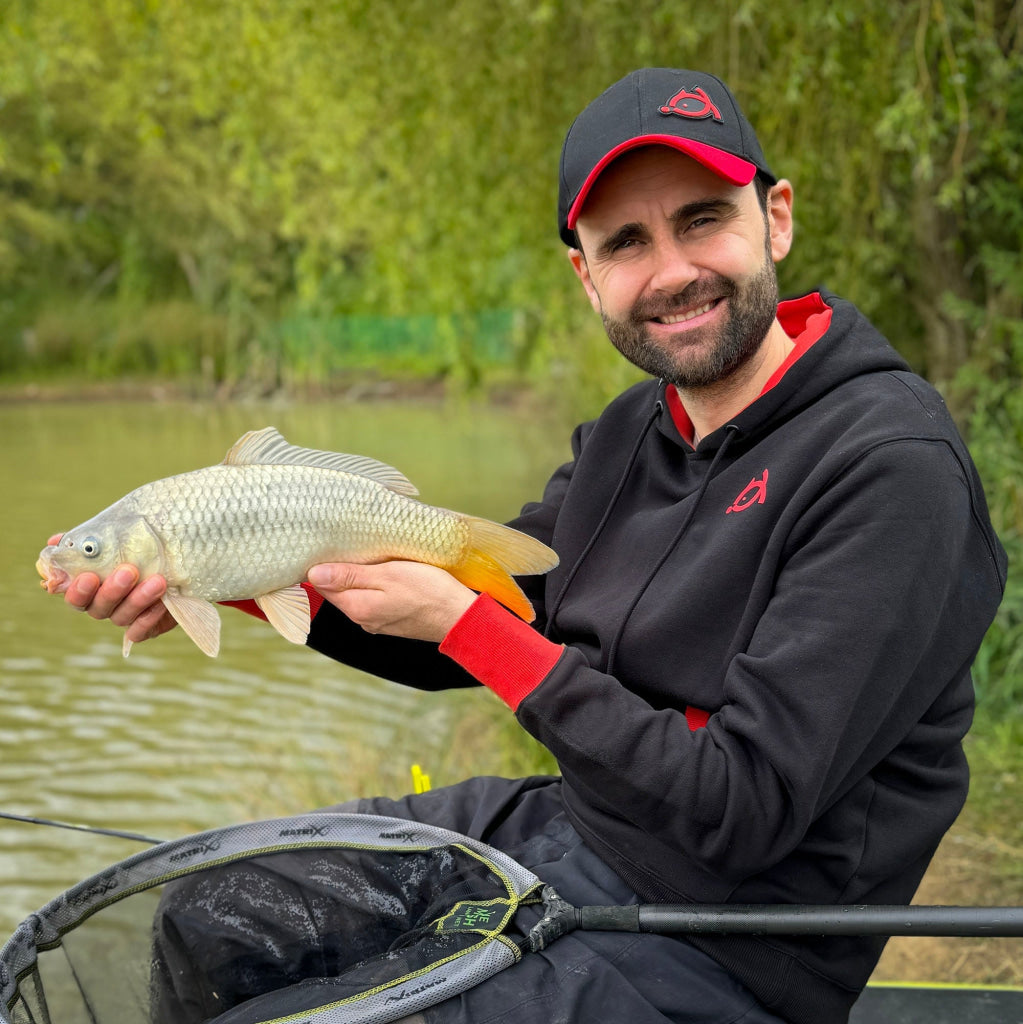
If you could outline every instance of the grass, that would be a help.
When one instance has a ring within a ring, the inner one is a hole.
[[[348,799],[381,795],[398,797],[413,790],[411,766],[418,763],[429,776],[433,789],[452,784],[474,775],[495,775],[507,777],[557,773],[557,765],[550,753],[524,731],[504,704],[490,692],[482,689],[417,694],[417,704],[386,744],[350,743],[332,755],[296,761],[293,745],[285,737],[278,748],[267,752],[264,762],[275,767],[243,791],[234,791],[240,814],[253,818],[292,814],[308,809],[326,807]]]

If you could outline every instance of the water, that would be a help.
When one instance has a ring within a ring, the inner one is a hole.
[[[81,522],[140,483],[217,462],[242,432],[273,424],[298,445],[371,455],[395,465],[415,482],[424,501],[500,520],[513,516],[524,501],[536,497],[553,468],[568,456],[566,437],[546,424],[505,410],[459,405],[341,403],[213,405],[96,402],[0,405],[0,478],[4,483],[0,514],[0,810],[171,838],[234,821],[305,810],[303,779],[314,778],[337,802],[353,795],[344,771],[348,758],[372,749],[395,765],[410,766],[429,748],[425,732],[443,727],[447,699],[377,680],[285,642],[263,623],[233,609],[221,609],[222,643],[219,659],[204,657],[180,630],[135,648],[127,661],[121,656],[121,630],[73,611],[40,588],[33,563],[49,535]],[[71,885],[138,849],[130,841],[0,820],[0,944],[27,914]]]

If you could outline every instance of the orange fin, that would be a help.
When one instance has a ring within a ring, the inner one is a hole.
[[[535,617],[535,611],[523,592],[511,576],[484,552],[475,549],[470,551],[464,560],[450,570],[451,574],[470,589],[488,594],[527,622],[532,622]]]
[[[461,561],[448,569],[454,577],[473,590],[487,593],[527,622],[532,622],[535,617],[534,609],[512,576],[544,573],[558,565],[558,557],[553,550],[530,536],[489,520],[466,516],[465,520],[470,532],[468,551]]]

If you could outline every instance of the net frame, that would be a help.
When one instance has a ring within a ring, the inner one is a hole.
[[[539,878],[503,852],[457,832],[405,819],[344,812],[316,812],[311,814],[231,825],[164,842],[141,851],[76,884],[24,920],[0,950],[0,1024],[15,1024],[15,1008],[23,998],[21,985],[39,985],[38,954],[59,947],[63,937],[101,910],[134,894],[218,866],[268,854],[311,849],[348,849],[408,853],[427,852],[444,846],[456,849],[482,864],[502,884],[502,895],[482,902],[500,911],[484,920],[470,913],[480,902],[455,903],[437,922],[437,934],[456,930],[478,934],[478,941],[423,969],[399,977],[368,991],[304,1012],[300,1017],[311,1024],[385,1024],[423,1009],[482,982],[522,958],[520,944],[503,934],[520,906],[539,900],[543,884]]]

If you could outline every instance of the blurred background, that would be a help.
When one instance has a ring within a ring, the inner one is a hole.
[[[350,768],[353,736],[368,737],[364,723],[302,748],[306,724],[279,716],[297,703],[291,689],[265,708],[278,737],[254,759],[286,776],[334,780],[327,790],[279,794],[248,756],[224,757],[216,775],[194,750],[253,749],[252,692],[324,669],[276,667],[255,623],[224,622],[254,633],[244,673],[210,676],[178,636],[144,650],[142,669],[124,675],[113,630],[73,618],[57,601],[31,600],[32,564],[48,533],[72,525],[145,480],[217,461],[244,429],[290,424],[296,443],[373,454],[403,468],[430,501],[500,518],[513,515],[567,455],[567,430],[636,378],[609,345],[567,265],[554,223],[560,141],[577,112],[611,83],[639,65],[699,67],[726,79],[756,127],[772,170],[795,184],[796,243],[780,271],[783,295],[824,286],[857,303],[916,368],[942,390],[973,450],[1003,540],[1017,566],[1023,549],[1023,10],[1020,0],[727,0],[711,5],[629,0],[403,0],[1,0],[0,5],[0,408],[4,442],[0,679],[0,805],[24,813],[42,807],[112,825],[173,832],[343,799],[358,788],[407,790],[406,762],[427,753],[449,776],[545,764],[500,708],[457,706],[430,734],[402,725],[425,713],[399,701],[357,783]],[[977,661],[978,719],[969,741],[975,788],[921,895],[929,902],[1018,902],[1023,896],[1023,824],[1018,810],[1023,734],[1023,585],[1014,567],[1005,603]],[[0,883],[10,895],[5,928],[113,851],[11,824],[0,829]],[[910,940],[891,972],[1023,983],[1019,947]],[[117,801],[144,754],[123,735],[129,706],[165,757],[159,801],[137,778],[131,801]],[[175,690],[179,715],[152,697]],[[59,782],[59,764],[70,765],[78,787]],[[220,738],[194,730],[213,714]],[[98,775],[83,791],[77,764]]]

